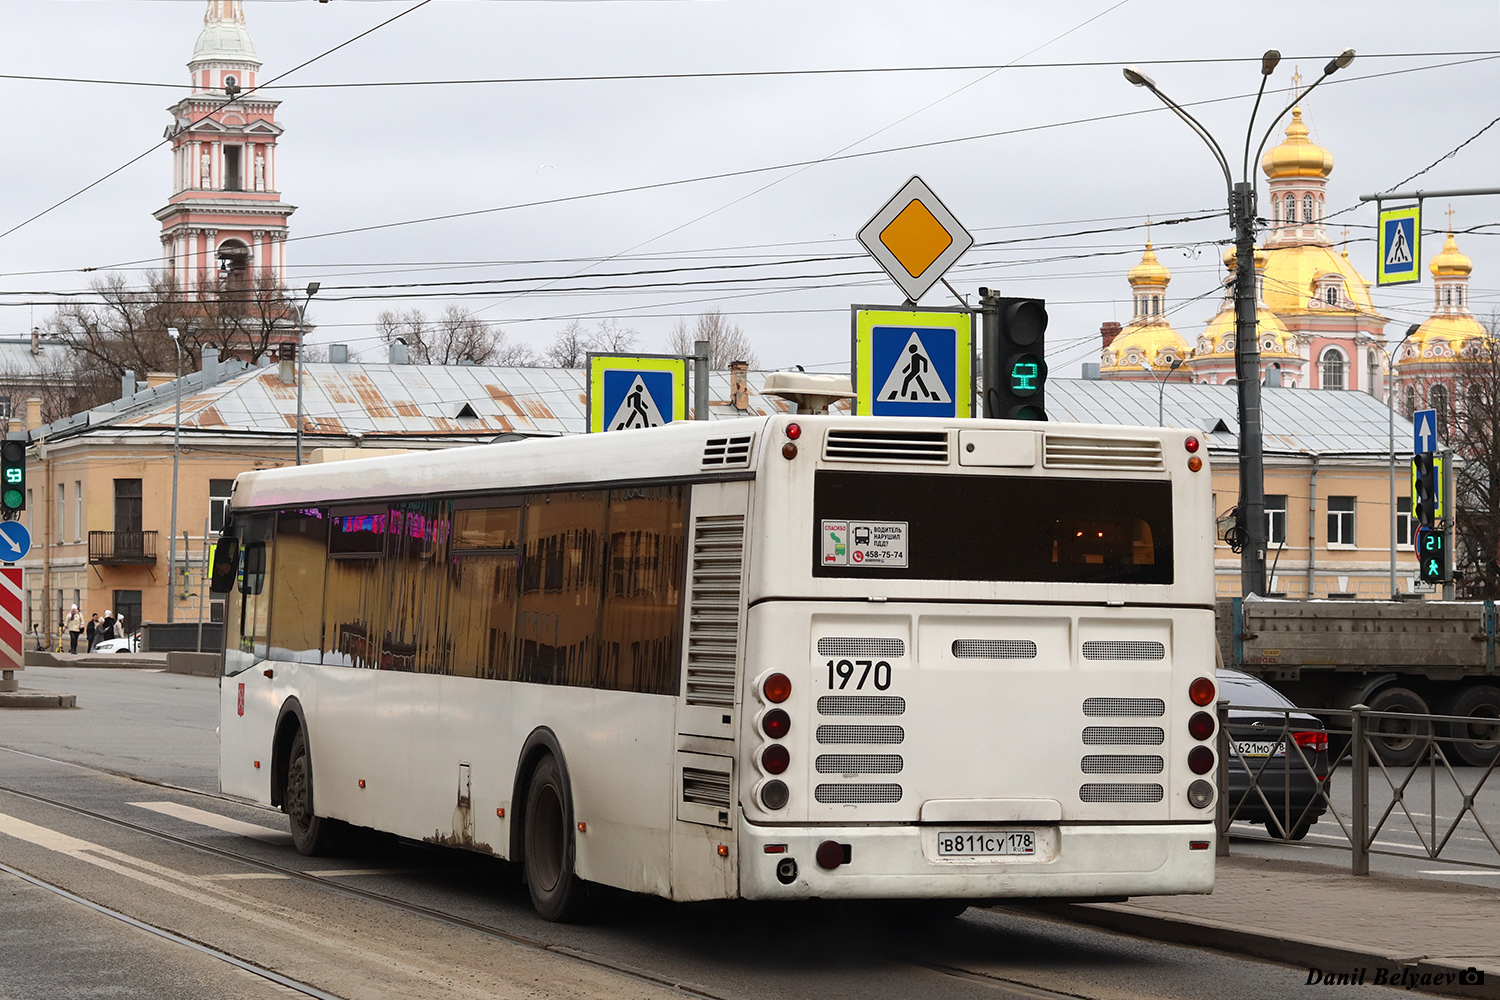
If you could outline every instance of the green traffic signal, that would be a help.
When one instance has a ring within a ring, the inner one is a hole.
[[[26,442],[18,440],[6,440],[0,447],[0,483],[3,483],[3,492],[0,492],[0,508],[7,512],[21,511],[25,509],[25,474]]]

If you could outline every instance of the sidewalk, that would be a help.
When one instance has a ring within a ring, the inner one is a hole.
[[[1411,985],[1418,991],[1463,997],[1500,998],[1500,887],[1472,886],[1383,874],[1356,877],[1336,867],[1291,861],[1231,856],[1219,859],[1214,894],[1207,896],[1144,897],[1119,904],[1093,904],[1047,907],[1055,915],[1133,935],[1232,952],[1305,967],[1335,976],[1364,973],[1364,985],[1374,985],[1382,972],[1399,988]],[[1456,974],[1473,966],[1486,975],[1483,986],[1463,986]]]

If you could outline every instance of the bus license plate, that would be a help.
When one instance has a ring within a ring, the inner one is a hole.
[[[1238,754],[1247,757],[1257,757],[1280,756],[1284,751],[1284,744],[1279,742],[1235,742],[1235,749]]]
[[[1036,836],[1033,830],[1012,830],[1008,831],[940,831],[937,840],[938,853],[939,857],[1030,855],[1036,854]]]

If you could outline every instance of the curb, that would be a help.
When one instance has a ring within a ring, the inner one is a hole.
[[[76,708],[76,694],[62,694],[33,690],[21,690],[13,692],[0,693],[0,708],[31,709],[43,709]]]
[[[1295,938],[1248,930],[1241,926],[1206,919],[1192,920],[1154,914],[1123,904],[1043,904],[1020,911],[1045,913],[1071,922],[1082,923],[1138,937],[1235,953],[1284,964],[1339,973],[1364,968],[1373,976],[1375,967],[1404,971],[1410,976],[1453,976],[1469,967],[1448,959],[1386,955],[1338,942],[1311,938]],[[1487,979],[1483,985],[1467,986],[1449,982],[1408,987],[1426,993],[1483,1000],[1500,1000],[1500,969],[1483,969]]]

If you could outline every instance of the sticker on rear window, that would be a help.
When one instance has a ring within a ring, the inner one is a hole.
[[[826,565],[879,568],[908,568],[908,522],[890,522],[823,520],[821,524],[822,536],[822,562]]]

